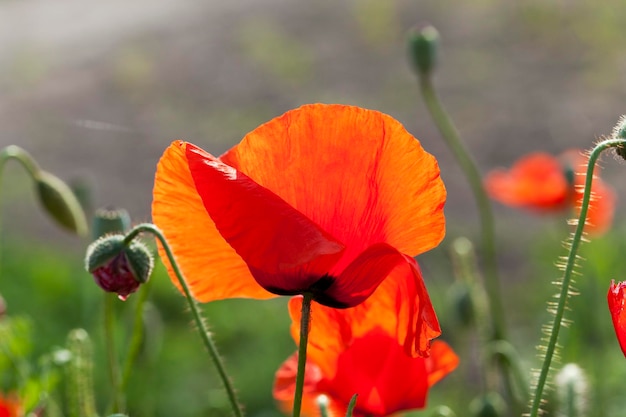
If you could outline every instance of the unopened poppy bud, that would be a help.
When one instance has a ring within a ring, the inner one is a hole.
[[[619,119],[617,124],[613,130],[612,137],[616,139],[622,139],[626,140],[626,114]],[[616,153],[621,157],[626,160],[626,146],[620,145],[615,148]]]
[[[583,416],[587,415],[587,405],[588,385],[586,377],[582,369],[576,364],[570,363],[565,365],[557,375],[555,379],[556,385],[556,391],[559,399],[557,416]]]
[[[469,404],[470,414],[475,417],[500,417],[505,415],[506,405],[501,396],[495,392],[491,392],[483,396],[476,398]]]
[[[438,53],[439,35],[438,31],[430,25],[420,28],[414,28],[409,31],[408,39],[409,55],[412,65],[419,76],[430,76],[436,65]]]
[[[60,179],[52,174],[45,171],[39,171],[35,177],[37,195],[44,208],[60,225],[78,235],[85,235],[87,231],[87,222],[81,205],[69,186]]]
[[[96,282],[104,291],[117,293],[121,300],[126,300],[127,296],[136,291],[141,284],[147,282],[152,271],[154,263],[153,258],[146,246],[140,242],[134,241],[128,245],[124,244],[124,235],[108,235],[97,240],[88,247],[86,257],[86,269],[93,275]]]
[[[124,209],[106,208],[102,208],[95,211],[92,226],[92,233],[94,240],[108,234],[115,233],[123,233],[127,231],[131,223],[130,214]]]

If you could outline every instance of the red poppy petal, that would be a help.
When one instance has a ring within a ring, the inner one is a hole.
[[[340,266],[345,266],[372,244],[386,242],[403,253],[416,255],[435,247],[444,236],[445,226],[443,211],[445,191],[437,163],[433,156],[425,152],[418,141],[408,133],[400,123],[389,116],[376,111],[341,105],[312,104],[290,111],[257,128],[246,136],[241,143],[222,156],[221,160],[243,172],[256,182],[272,191],[347,246]]]
[[[320,386],[332,396],[342,402],[347,403],[354,394],[358,394],[356,409],[364,415],[377,416],[386,416],[399,411],[423,408],[425,404],[429,386],[425,358],[412,358],[407,356],[397,341],[380,328],[375,328],[355,340],[337,359],[337,371],[332,379],[321,381]]]
[[[430,356],[426,361],[426,365],[428,373],[428,385],[431,387],[456,368],[460,362],[459,358],[449,345],[442,341],[437,340],[432,343]]]
[[[274,296],[265,290],[255,281],[245,263],[229,244],[221,236],[205,209],[190,172],[185,150],[188,144],[177,140],[166,150],[158,163],[153,194],[152,213],[153,222],[163,232],[194,295],[199,301],[209,301],[237,297],[268,298]],[[159,253],[174,284],[178,287],[178,281],[162,247],[159,244]]]
[[[485,178],[485,188],[490,196],[503,204],[515,207],[523,207],[540,210],[562,210],[569,196],[567,179],[563,171],[562,165],[557,158],[545,153],[533,153],[518,160],[509,170],[497,169],[489,173]]]
[[[294,352],[281,366],[276,373],[273,388],[273,397],[277,401],[279,408],[285,413],[290,415],[293,409],[297,371],[298,354]],[[313,362],[307,361],[305,372],[302,403],[301,415],[307,417],[320,417],[319,407],[316,402],[317,395],[323,394],[317,390],[317,386],[322,377],[320,370]]]
[[[609,310],[610,312],[614,327],[620,346],[626,358],[626,309],[624,308],[626,301],[626,281],[615,284],[615,281],[612,280],[607,296]]]
[[[186,151],[191,174],[198,192],[208,213],[222,236],[246,262],[257,282],[269,291],[279,294],[293,294],[306,290],[323,277],[338,260],[343,249],[343,245],[271,191],[261,186],[244,174],[225,164],[193,145],[188,145]]]
[[[416,262],[411,258],[405,257],[405,262],[396,266],[368,299],[355,307],[347,309],[336,309],[313,303],[312,307],[308,357],[315,362],[326,376],[332,377],[336,371],[336,358],[354,339],[362,336],[374,328],[381,328],[403,346],[408,356],[428,356],[430,341],[441,333],[438,322]],[[301,297],[293,297],[289,303],[289,310],[292,321],[291,329],[293,338],[298,344],[302,301]]]

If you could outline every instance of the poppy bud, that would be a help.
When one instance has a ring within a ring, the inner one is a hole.
[[[105,208],[100,208],[95,212],[92,224],[92,233],[94,240],[110,233],[125,233],[128,229],[130,227],[131,221],[129,213],[125,209]]]
[[[439,33],[433,26],[428,25],[420,29],[416,28],[411,29],[408,36],[409,56],[414,69],[419,76],[430,76],[436,65],[439,41]]]
[[[617,337],[623,353],[626,357],[626,309],[624,308],[626,301],[626,281],[616,283],[612,280],[607,296],[608,305]]]
[[[559,398],[557,416],[582,416],[587,415],[586,404],[588,389],[587,380],[583,371],[578,365],[571,363],[565,365],[557,375],[555,379],[556,385],[556,391]]]
[[[78,235],[85,235],[87,231],[87,224],[83,210],[81,205],[69,186],[57,177],[52,174],[45,171],[39,171],[34,177],[37,195],[43,207],[51,216],[58,223],[65,228]]]
[[[152,271],[154,260],[146,246],[140,242],[134,241],[128,245],[124,243],[124,235],[108,235],[97,240],[88,247],[85,261],[87,271],[93,275],[97,284],[106,291],[117,293],[120,299],[124,301],[132,293],[136,291],[141,284],[147,282]]]
[[[504,401],[498,393],[494,392],[491,392],[483,396],[475,398],[469,405],[471,415],[477,417],[499,417],[505,415],[506,406]]]
[[[613,130],[612,137],[616,139],[622,139],[626,140],[626,115],[621,117],[616,125]],[[626,146],[620,145],[615,148],[616,153],[621,157],[626,160]]]

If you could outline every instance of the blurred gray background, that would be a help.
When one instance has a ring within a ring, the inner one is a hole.
[[[449,193],[447,211],[449,228],[477,232],[473,200],[465,181],[426,113],[406,58],[406,31],[415,24],[431,23],[442,33],[442,48],[435,84],[482,171],[509,164],[523,154],[537,149],[557,153],[571,147],[588,148],[601,134],[608,134],[626,107],[626,29],[626,9],[620,1],[494,1],[324,0],[301,2],[282,0],[178,1],[2,0],[0,8],[0,145],[17,144],[32,153],[42,166],[66,180],[88,187],[94,208],[109,205],[128,208],[136,222],[149,220],[152,182],[157,159],[173,139],[185,139],[219,155],[256,126],[285,111],[310,102],[347,103],[380,110],[400,120],[438,158]],[[1,206],[5,236],[20,236],[69,243],[75,240],[51,224],[36,206],[28,180],[19,165],[10,163],[2,174]],[[499,224],[530,235],[545,222],[496,205]],[[606,157],[603,176],[624,195],[623,166]]]

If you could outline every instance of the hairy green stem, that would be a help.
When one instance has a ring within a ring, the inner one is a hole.
[[[298,362],[293,410],[293,417],[300,417],[303,391],[305,377],[305,373],[307,350],[309,329],[311,313],[312,293],[304,293],[301,310],[300,333],[298,355]]]
[[[165,251],[170,263],[183,291],[198,330],[203,342],[220,377],[232,408],[233,414],[237,417],[242,417],[243,413],[236,396],[235,390],[225,370],[225,368],[206,324],[201,315],[199,306],[192,295],[185,279],[177,263],[169,245],[162,233],[155,225],[148,223],[144,223],[136,226],[126,234],[124,241],[128,245],[138,235],[143,232],[149,233],[156,237]]]
[[[586,175],[582,202],[577,225],[571,242],[564,271],[558,300],[554,314],[554,319],[550,328],[550,333],[548,343],[545,350],[545,354],[543,364],[534,390],[529,417],[537,417],[540,412],[540,406],[542,402],[542,398],[550,369],[553,357],[556,351],[558,339],[567,303],[567,299],[570,289],[575,262],[577,255],[578,249],[582,240],[583,232],[591,196],[591,187],[593,180],[593,173],[596,162],[602,152],[608,148],[626,145],[626,141],[621,139],[610,139],[598,143],[593,149],[590,154]]]
[[[443,107],[436,93],[430,77],[422,76],[419,80],[422,95],[426,106],[447,145],[451,151],[469,183],[478,207],[481,225],[482,251],[484,259],[485,277],[485,285],[490,307],[492,326],[492,340],[505,339],[506,330],[504,316],[504,309],[502,305],[500,285],[497,269],[497,263],[494,227],[494,223],[491,204],[484,188],[479,170],[468,152],[465,148],[451,119]]]
[[[116,294],[104,293],[104,323],[105,341],[110,381],[113,392],[112,404],[110,408],[113,413],[119,413],[123,411],[124,403],[124,395],[121,386],[119,363],[116,351],[115,340],[115,304]]]

